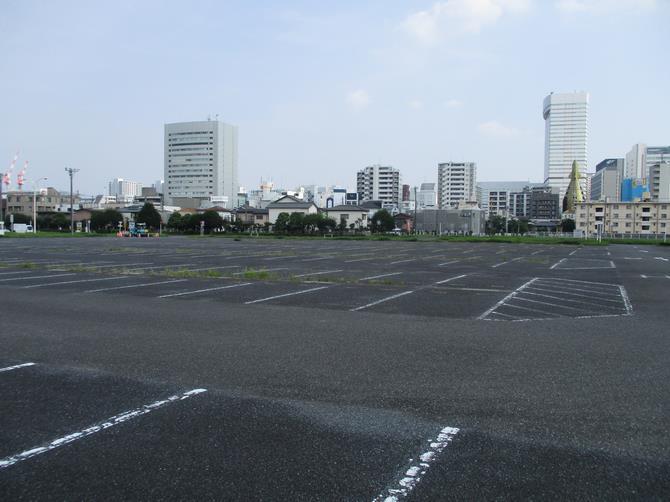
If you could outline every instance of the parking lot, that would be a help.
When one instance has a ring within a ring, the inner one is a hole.
[[[328,500],[507,498],[652,498],[668,494],[669,480],[667,324],[670,249],[656,246],[583,246],[432,242],[169,238],[161,239],[15,239],[0,242],[0,291],[3,301],[0,364],[0,489],[13,498],[192,498]]]

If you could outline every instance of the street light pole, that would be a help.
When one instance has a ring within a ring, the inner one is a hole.
[[[46,176],[38,179],[33,182],[33,233],[36,234],[37,230],[37,220],[36,199],[36,193],[37,185],[38,185],[40,181],[47,180]]]
[[[70,179],[70,202],[71,230],[71,234],[74,234],[74,219],[73,196],[73,177],[76,172],[79,172],[79,169],[69,168],[65,167],[65,171],[68,172]]]

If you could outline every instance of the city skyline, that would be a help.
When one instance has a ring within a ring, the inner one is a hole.
[[[0,93],[6,97],[0,129],[0,147],[6,168],[18,147],[30,163],[26,180],[47,176],[51,185],[64,189],[63,165],[78,168],[77,187],[83,193],[104,193],[108,178],[121,177],[148,183],[163,176],[163,123],[204,120],[209,115],[239,127],[239,183],[253,188],[260,178],[272,179],[279,187],[315,183],[353,187],[356,171],[375,163],[397,167],[409,185],[435,181],[438,162],[476,161],[480,180],[511,179],[543,182],[544,123],[540,103],[548,93],[584,90],[591,94],[588,172],[603,158],[622,157],[636,143],[668,145],[662,115],[657,112],[668,70],[655,64],[663,51],[663,16],[669,6],[660,2],[561,1],[548,3],[494,0],[480,2],[478,11],[471,0],[451,0],[447,2],[395,2],[345,3],[332,10],[301,4],[284,4],[281,8],[209,5],[200,13],[184,13],[173,7],[121,4],[112,8],[82,4],[55,6],[26,2],[5,4],[0,24],[7,36],[0,44],[6,78],[0,84]],[[636,92],[641,78],[622,69],[625,60],[636,60],[639,68],[651,68],[656,78],[644,79],[645,92]],[[183,69],[176,77],[169,63],[177,54]],[[215,21],[227,31],[218,38],[212,35]],[[611,37],[611,33],[625,29],[627,37]],[[37,121],[59,127],[35,127]],[[538,44],[524,43],[530,35]]]

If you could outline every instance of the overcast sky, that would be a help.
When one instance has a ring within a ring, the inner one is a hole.
[[[624,156],[634,142],[670,145],[669,99],[670,1],[664,0],[449,0],[442,2],[380,0],[324,2],[124,1],[88,2],[4,0],[0,3],[0,161],[7,167],[17,148],[21,149],[19,168],[29,159],[28,181],[46,175],[52,187],[68,187],[64,166],[79,168],[75,186],[85,193],[102,193],[109,179],[121,177],[149,184],[163,177],[163,123],[204,119],[209,115],[239,126],[239,183],[254,189],[262,176],[288,188],[301,184],[336,184],[354,188],[356,170],[376,162],[401,168],[404,184],[435,181],[438,161],[477,161],[479,180],[542,180],[544,137],[541,100],[551,91],[590,91],[589,171],[603,158]]]

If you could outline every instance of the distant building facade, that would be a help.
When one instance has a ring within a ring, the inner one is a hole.
[[[651,165],[649,169],[649,188],[651,200],[662,202],[670,202],[670,156],[667,162],[661,162]]]
[[[69,193],[62,193],[51,187],[37,191],[35,195],[35,208],[37,213],[69,212],[70,208],[70,197]],[[6,214],[23,214],[29,216],[33,214],[33,191],[11,191],[6,193]],[[81,209],[80,198],[78,194],[74,194],[73,199],[73,205],[75,210]]]
[[[142,195],[142,183],[121,178],[116,178],[108,183],[108,195],[116,197],[117,201],[132,201],[134,197]]]
[[[621,191],[620,202],[630,202],[639,201],[646,198],[650,198],[649,185],[642,179],[625,178],[621,184]]]
[[[476,163],[472,162],[447,162],[438,164],[438,179],[437,190],[438,208],[443,209],[456,206],[463,201],[477,201],[476,178]]]
[[[625,161],[623,158],[606,159],[600,162],[596,167],[596,172],[591,177],[591,183],[590,200],[595,201],[606,200],[617,201],[621,200],[621,185],[625,168]]]
[[[238,127],[215,120],[207,121],[187,122],[166,124],[164,132],[164,189],[167,199],[176,203],[183,201],[191,207],[199,207],[199,204],[187,201],[208,199],[212,196],[227,196],[229,201],[236,201],[238,191]]]
[[[588,160],[588,118],[589,94],[585,92],[575,92],[573,93],[552,93],[545,98],[543,104],[543,117],[545,121],[545,147],[544,170],[545,183],[557,192],[561,201],[569,184],[573,161],[577,161],[581,169],[585,172]]]
[[[425,209],[436,208],[438,204],[437,201],[437,183],[422,183],[417,191],[416,198],[416,207],[418,210]]]
[[[531,220],[558,220],[561,216],[561,210],[559,194],[554,192],[551,188],[542,186],[531,189],[528,215]]]
[[[400,208],[402,197],[401,175],[399,170],[390,166],[372,165],[357,172],[357,191],[360,202],[376,200],[381,201],[384,207],[391,208]]]
[[[442,234],[480,235],[485,234],[486,226],[486,216],[485,211],[479,208],[462,207],[458,208],[436,209],[428,209],[417,212],[415,226],[415,231]]]
[[[645,202],[624,203],[618,202],[592,202],[579,204],[576,209],[575,214],[576,229],[581,230],[588,234],[595,234],[599,232],[611,234],[665,234],[668,229],[670,209],[670,203],[645,201]]]

